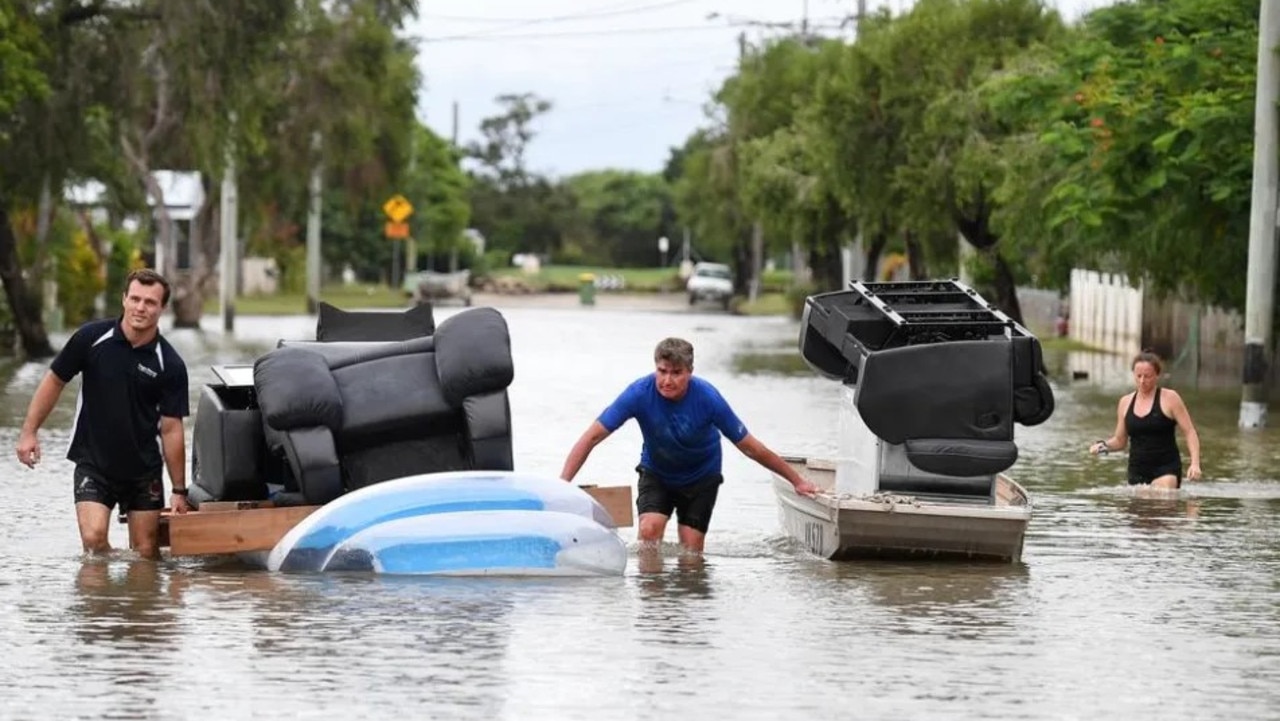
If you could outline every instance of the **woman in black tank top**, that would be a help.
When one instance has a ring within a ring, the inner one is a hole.
[[[1120,399],[1117,411],[1117,427],[1112,437],[1095,442],[1090,448],[1091,453],[1120,450],[1129,445],[1128,474],[1130,484],[1172,489],[1180,487],[1182,478],[1182,461],[1175,437],[1175,428],[1182,428],[1191,459],[1185,476],[1189,480],[1197,480],[1201,477],[1199,441],[1197,432],[1183,401],[1176,391],[1158,386],[1161,364],[1159,357],[1147,351],[1136,356],[1131,366],[1134,373],[1136,390]]]

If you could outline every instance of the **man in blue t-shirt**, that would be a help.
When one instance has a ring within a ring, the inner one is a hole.
[[[126,277],[122,317],[85,323],[76,331],[54,359],[31,400],[16,449],[19,462],[32,468],[42,460],[38,432],[67,384],[78,374],[82,379],[67,458],[75,463],[73,487],[78,525],[84,551],[92,553],[109,552],[108,533],[111,509],[118,504],[127,514],[131,546],[143,557],[157,558],[160,514],[164,505],[162,468],[168,469],[172,486],[171,508],[178,513],[187,512],[183,418],[189,414],[188,375],[183,360],[158,330],[158,321],[172,294],[168,281],[152,269],[135,270]]]
[[[673,510],[677,514],[680,543],[687,549],[701,553],[722,479],[721,433],[758,464],[791,482],[798,493],[810,496],[818,489],[800,476],[783,459],[750,434],[717,389],[707,381],[693,377],[693,346],[681,338],[667,338],[657,345],[654,356],[656,371],[631,383],[576,442],[566,459],[561,478],[571,482],[594,448],[629,419],[636,418],[644,439],[640,457],[637,503],[640,541],[661,541]]]

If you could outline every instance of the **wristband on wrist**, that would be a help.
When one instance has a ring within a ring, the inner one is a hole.
[[[174,495],[186,496],[189,492],[189,488],[183,487],[181,488],[173,488],[171,492]]]

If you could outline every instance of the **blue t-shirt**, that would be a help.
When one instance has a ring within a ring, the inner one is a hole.
[[[691,377],[686,394],[678,401],[667,400],[657,391],[655,375],[651,374],[632,382],[597,419],[610,432],[615,431],[631,418],[637,419],[644,440],[639,465],[670,486],[686,485],[708,476],[721,473],[721,454],[720,433],[736,444],[748,435],[747,429],[713,385],[695,376]]]

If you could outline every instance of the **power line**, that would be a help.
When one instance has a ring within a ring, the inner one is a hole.
[[[621,7],[630,3],[620,3],[595,10],[576,14],[549,17],[515,18],[476,17],[441,15],[420,15],[421,18],[458,22],[481,23],[505,23],[516,24],[520,26],[527,25],[575,21],[579,20],[621,16],[689,3],[696,0],[668,0],[661,2],[635,7]]]
[[[700,26],[683,26],[636,28],[620,28],[601,30],[495,35],[464,35],[429,37],[420,39],[425,43],[434,43],[476,41],[483,42],[490,41],[594,37],[624,35],[636,35],[675,32],[712,31],[723,31],[726,27],[702,25]],[[812,30],[841,30],[841,25],[811,25]]]

